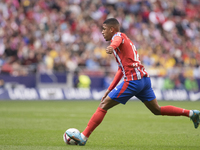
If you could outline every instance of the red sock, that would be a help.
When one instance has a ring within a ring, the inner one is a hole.
[[[107,111],[99,107],[98,107],[96,111],[93,115],[89,121],[87,126],[86,129],[81,133],[87,137],[91,136],[90,135],[93,131],[102,121],[104,117],[107,112]]]
[[[160,112],[161,110],[161,115],[176,116],[185,116],[189,117],[189,114],[190,110],[187,110],[185,109],[172,106],[163,106],[162,108],[161,106]]]

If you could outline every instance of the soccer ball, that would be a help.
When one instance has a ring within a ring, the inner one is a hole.
[[[63,139],[66,144],[71,145],[77,145],[78,143],[69,137],[66,133],[67,132],[65,132],[63,136]],[[78,133],[80,133],[80,131],[78,129],[74,128],[69,128],[69,129],[65,131],[67,131]]]

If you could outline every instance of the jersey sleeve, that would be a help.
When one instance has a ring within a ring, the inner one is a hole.
[[[122,42],[122,37],[118,36],[115,36],[113,39],[113,40],[110,45],[112,47],[114,48],[112,49],[115,49],[120,46],[120,45]]]
[[[108,88],[109,91],[110,89],[110,91],[114,89],[115,87],[119,82],[123,76],[123,74],[120,68],[118,68],[118,71],[116,73],[114,78],[112,82]]]

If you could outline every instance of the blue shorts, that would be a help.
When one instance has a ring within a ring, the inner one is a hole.
[[[151,81],[149,77],[143,77],[143,78],[139,80],[125,81],[125,82],[123,81],[111,91],[108,95],[110,98],[120,103],[125,104],[131,97],[135,96],[143,102],[148,101],[150,101],[156,98],[156,97],[153,90],[151,86]]]

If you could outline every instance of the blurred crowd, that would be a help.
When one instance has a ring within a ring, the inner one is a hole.
[[[0,72],[6,74],[10,74],[14,76],[24,75],[37,72],[50,72],[55,71],[59,72],[74,71],[80,68],[84,68],[89,72],[99,72],[106,73],[110,71],[115,71],[117,67],[114,57],[105,53],[105,48],[109,43],[104,41],[101,31],[102,24],[105,19],[112,17],[117,18],[121,25],[121,31],[127,34],[134,43],[139,53],[141,61],[144,65],[149,73],[154,76],[167,76],[175,78],[185,77],[200,78],[200,1],[198,0],[101,0],[0,0]]]

